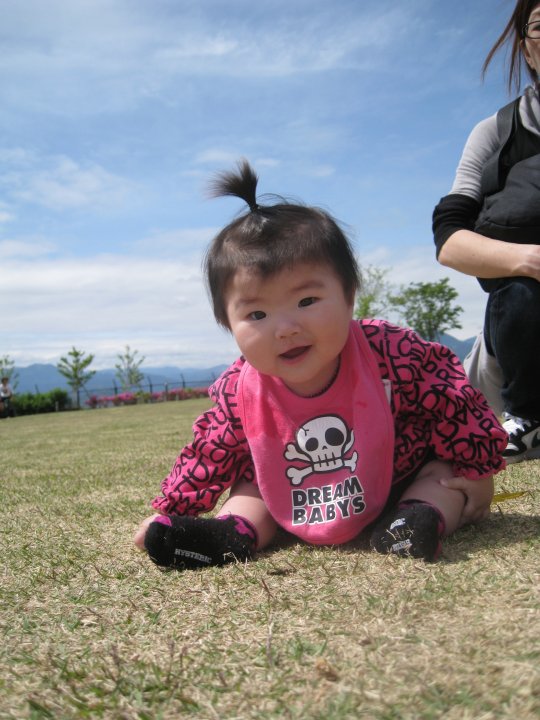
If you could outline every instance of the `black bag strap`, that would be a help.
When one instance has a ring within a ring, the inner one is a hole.
[[[517,127],[520,97],[518,97],[499,110],[497,114],[497,126],[500,143],[499,149],[486,163],[483,169],[482,176],[482,195],[490,195],[499,191],[503,186],[509,168],[504,168],[504,175],[503,177],[502,158],[504,153],[510,145]]]

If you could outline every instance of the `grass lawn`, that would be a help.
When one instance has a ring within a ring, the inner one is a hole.
[[[162,572],[132,547],[131,537],[183,443],[191,436],[191,423],[209,400],[191,401],[25,417],[0,421],[1,513],[1,568],[0,718],[22,718],[223,719],[281,718],[399,720],[403,719],[488,720],[495,717],[522,720],[540,717],[540,522],[539,513],[540,461],[518,464],[497,476],[496,492],[528,491],[523,496],[494,504],[492,518],[480,526],[465,528],[446,541],[442,560],[435,564],[375,555],[363,539],[337,548],[313,548],[284,537],[254,562],[194,572]]]

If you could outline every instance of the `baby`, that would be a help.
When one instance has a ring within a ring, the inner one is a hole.
[[[250,208],[216,235],[206,256],[205,269],[216,321],[232,333],[242,355],[210,388],[215,405],[194,423],[194,440],[182,450],[152,507],[158,512],[142,522],[134,541],[158,565],[180,569],[197,568],[250,558],[272,541],[278,526],[309,543],[334,545],[348,542],[370,526],[372,548],[380,552],[434,561],[440,553],[441,539],[466,523],[479,521],[488,515],[493,494],[493,474],[504,468],[505,433],[481,394],[471,387],[457,358],[445,346],[425,341],[413,332],[380,320],[353,320],[355,294],[359,287],[359,274],[352,248],[336,221],[324,210],[278,200],[274,204],[260,205],[256,198],[257,176],[245,160],[236,171],[218,176],[214,195],[234,195],[244,200]],[[231,490],[215,518],[198,517],[214,508],[224,491]]]

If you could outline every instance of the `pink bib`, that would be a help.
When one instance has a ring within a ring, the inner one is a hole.
[[[339,544],[353,539],[380,514],[388,497],[392,477],[394,438],[394,426],[389,404],[375,359],[360,326],[352,321],[348,340],[342,354],[338,376],[329,390],[314,398],[302,398],[290,391],[280,379],[259,373],[246,362],[241,371],[238,387],[239,411],[254,463],[259,490],[271,514],[280,526],[311,544]]]

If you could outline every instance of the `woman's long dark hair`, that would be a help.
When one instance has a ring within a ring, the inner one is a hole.
[[[522,44],[524,38],[523,29],[526,24],[533,9],[540,4],[538,0],[518,0],[511,16],[505,28],[487,55],[482,68],[482,76],[484,77],[495,54],[507,43],[511,43],[510,59],[508,65],[507,89],[511,93],[513,87],[519,93],[521,85],[521,73],[524,61],[528,73],[534,85],[538,80],[537,74],[526,62],[523,55]]]

